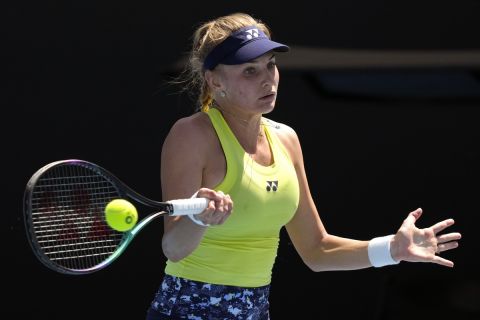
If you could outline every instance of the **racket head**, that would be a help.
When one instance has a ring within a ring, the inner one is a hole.
[[[121,182],[109,172],[97,165],[83,160],[70,159],[58,161],[45,165],[34,174],[27,183],[24,196],[24,218],[27,236],[34,253],[44,265],[57,272],[68,274],[84,274],[98,271],[113,261],[121,252],[131,238],[129,232],[122,233],[110,228],[105,221],[104,209],[108,203],[114,199],[126,197]]]

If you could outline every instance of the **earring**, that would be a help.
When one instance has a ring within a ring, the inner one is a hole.
[[[223,99],[224,97],[225,99],[226,95],[225,91],[220,91],[220,95]]]

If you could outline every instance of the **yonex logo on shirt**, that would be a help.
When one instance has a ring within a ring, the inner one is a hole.
[[[277,191],[278,187],[278,180],[276,181],[267,181],[266,180],[267,184],[266,188],[267,192],[272,191]]]

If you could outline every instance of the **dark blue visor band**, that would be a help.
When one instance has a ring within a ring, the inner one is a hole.
[[[254,59],[270,51],[285,52],[289,51],[289,47],[283,44],[272,41],[268,37],[263,31],[256,26],[247,26],[236,31],[215,47],[207,56],[204,62],[203,66],[205,70],[212,70],[219,64],[235,65],[244,63]]]

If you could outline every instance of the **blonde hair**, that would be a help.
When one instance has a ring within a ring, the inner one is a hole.
[[[189,53],[189,58],[184,70],[178,79],[178,84],[185,84],[182,91],[186,91],[197,96],[197,101],[200,110],[207,111],[213,102],[213,96],[205,80],[203,64],[205,59],[212,49],[227,38],[232,33],[241,28],[249,26],[255,26],[261,29],[270,39],[270,32],[267,26],[261,21],[245,13],[235,13],[224,16],[211,20],[200,25],[196,30],[193,35],[192,47]]]

